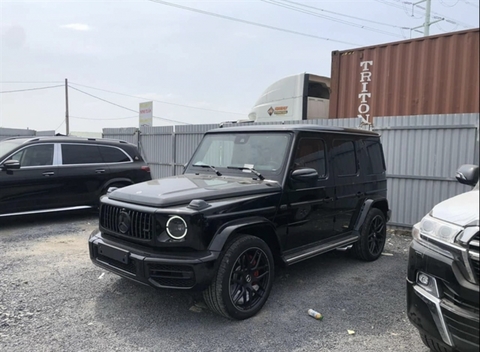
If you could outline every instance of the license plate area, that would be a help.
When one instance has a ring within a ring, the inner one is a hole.
[[[120,262],[124,264],[128,264],[129,262],[129,252],[125,250],[103,244],[98,244],[98,253],[101,255],[114,260]]]

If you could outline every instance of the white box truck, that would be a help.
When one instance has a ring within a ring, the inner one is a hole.
[[[275,122],[291,120],[300,120],[328,118],[330,91],[330,78],[307,73],[302,73],[296,75],[285,77],[277,81],[268,87],[261,95],[255,104],[248,117],[250,121],[259,122]]]

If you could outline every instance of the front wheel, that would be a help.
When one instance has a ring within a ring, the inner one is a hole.
[[[382,211],[376,208],[371,208],[365,219],[365,221],[360,232],[360,238],[353,246],[352,251],[357,258],[367,261],[373,261],[379,258],[384,248],[386,240],[386,222],[385,217]]]
[[[274,263],[272,254],[267,244],[259,238],[254,236],[241,236],[234,240],[227,248],[223,256],[216,274],[210,286],[204,291],[203,295],[206,303],[212,311],[228,318],[240,320],[250,318],[260,311],[268,298],[273,283],[274,273]]]
[[[455,352],[455,349],[452,348],[432,338],[425,334],[420,332],[420,336],[422,340],[423,343],[433,352]]]

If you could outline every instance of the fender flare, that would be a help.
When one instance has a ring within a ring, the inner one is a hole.
[[[128,178],[114,178],[109,180],[103,184],[101,191],[106,190],[113,184],[116,183],[121,183],[129,185],[133,184],[132,180]]]
[[[261,225],[264,226],[268,226],[275,233],[276,233],[274,225],[270,221],[265,218],[256,216],[231,221],[225,224],[219,229],[213,237],[208,247],[209,251],[219,252],[223,250],[224,246],[228,240],[234,233],[238,233],[240,229],[250,227]],[[278,243],[278,237],[274,236],[276,237]]]
[[[385,215],[386,221],[388,221],[390,216],[390,211],[388,208],[388,200],[384,198],[380,198],[382,199],[366,199],[360,211],[360,213],[355,224],[354,229],[355,232],[359,232],[364,222],[367,215],[371,208],[375,208],[374,204],[381,202],[386,202],[387,206],[387,210]]]

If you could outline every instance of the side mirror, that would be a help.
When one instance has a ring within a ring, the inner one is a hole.
[[[460,167],[457,171],[456,176],[457,181],[463,184],[465,184],[470,186],[474,186],[477,182],[479,178],[479,168],[477,165],[465,164]]]
[[[294,181],[305,182],[310,182],[318,179],[318,173],[315,169],[311,168],[304,168],[295,170],[291,173],[291,177]]]
[[[111,193],[119,188],[120,187],[109,187],[107,190],[106,195],[112,194]]]
[[[3,165],[0,165],[6,170],[11,170],[20,169],[20,162],[17,160],[8,160],[4,162]]]

